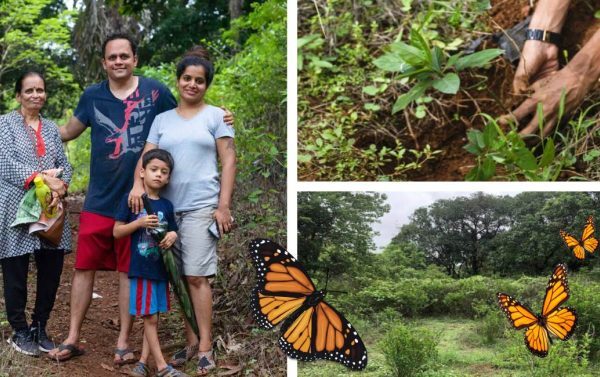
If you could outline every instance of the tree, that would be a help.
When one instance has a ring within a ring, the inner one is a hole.
[[[76,12],[65,10],[63,4],[50,0],[5,0],[0,3],[0,91],[3,99],[0,103],[0,112],[4,113],[8,110],[17,106],[14,100],[14,85],[18,76],[26,70],[35,69],[45,74],[48,97],[47,103],[43,111],[45,115],[56,120],[64,116],[66,110],[74,107],[80,90],[74,79],[70,69],[73,63],[73,51],[70,46],[70,30],[69,25],[73,23],[76,16]]]
[[[468,198],[461,197],[454,199],[437,201],[428,208],[422,208],[416,211],[411,218],[411,222],[408,227],[403,227],[398,235],[394,238],[392,242],[414,242],[424,251],[428,259],[433,263],[443,266],[450,275],[455,276],[464,273],[471,275],[480,273],[489,255],[488,243],[492,240],[501,232],[506,231],[509,224],[509,215],[506,201],[502,198],[481,193],[477,193]]]
[[[390,207],[385,203],[386,195],[378,193],[324,192],[304,192],[298,194],[298,256],[310,272],[324,272],[327,268],[334,276],[350,271],[358,271],[361,267],[361,262],[370,257],[371,252],[376,248],[373,242],[374,232],[370,226],[379,218],[389,211]]]

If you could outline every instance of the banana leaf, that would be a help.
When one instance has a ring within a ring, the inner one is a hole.
[[[199,332],[198,327],[187,281],[183,275],[181,255],[181,251],[177,249],[175,244],[170,249],[161,249],[162,258],[173,290],[185,317],[197,335]],[[166,234],[165,229],[155,229],[149,231],[154,240],[159,244]],[[145,210],[149,214],[153,214],[150,202],[145,194],[142,197]]]

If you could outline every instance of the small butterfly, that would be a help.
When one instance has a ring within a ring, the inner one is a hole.
[[[574,255],[577,259],[582,260],[585,258],[585,251],[588,251],[590,253],[594,253],[598,245],[598,240],[594,237],[594,233],[595,229],[592,216],[589,216],[586,222],[581,239],[580,241],[574,237],[566,232],[560,229],[560,234],[566,244],[569,248],[573,248]]]
[[[282,322],[279,344],[283,351],[290,357],[305,361],[312,361],[316,359],[326,359],[336,361],[354,370],[363,370],[367,364],[367,351],[357,332],[346,318],[324,300],[326,292],[316,290],[312,281],[301,264],[281,246],[274,242],[266,239],[258,239],[251,241],[249,249],[257,274],[257,283],[252,295],[252,310],[256,320],[261,327],[269,329]]]
[[[555,267],[547,286],[541,315],[536,315],[527,307],[523,305],[509,295],[502,293],[497,294],[498,303],[514,328],[518,330],[526,327],[525,342],[528,349],[535,355],[541,357],[547,356],[551,342],[550,333],[564,341],[570,338],[576,328],[577,320],[577,314],[575,310],[569,307],[557,307],[569,299],[569,291],[567,279],[567,269],[565,265],[560,264]]]

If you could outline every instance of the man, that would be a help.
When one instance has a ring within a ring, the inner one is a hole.
[[[99,270],[117,270],[119,274],[119,293],[120,331],[115,351],[114,362],[119,365],[135,362],[135,357],[128,344],[132,320],[129,311],[129,282],[127,274],[129,265],[129,238],[115,240],[112,233],[116,206],[122,196],[131,189],[134,170],[154,118],[157,114],[176,107],[176,100],[166,86],[152,79],[132,75],[137,63],[136,44],[131,37],[125,34],[112,34],[104,42],[102,48],[102,65],[109,79],[87,88],[81,98],[72,118],[60,131],[63,141],[73,140],[83,133],[86,127],[91,127],[91,154],[89,187],[81,215],[75,265],[71,291],[71,313],[69,334],[62,344],[48,353],[51,358],[62,361],[81,355],[83,351],[78,345],[82,323],[91,302],[95,272]],[[225,117],[226,122],[231,123],[232,119],[229,112]]]
[[[524,45],[519,65],[515,74],[513,85],[516,94],[520,94],[530,91],[530,95],[512,114],[503,117],[504,122],[511,118],[518,123],[533,115],[531,121],[520,131],[522,135],[535,134],[538,128],[538,119],[535,115],[538,103],[542,103],[545,122],[542,133],[544,137],[550,133],[558,121],[558,116],[561,98],[564,92],[565,104],[564,109],[566,114],[576,108],[597,83],[600,76],[600,30],[596,31],[590,39],[564,68],[560,69],[558,61],[559,49],[555,42],[565,22],[570,1],[540,0],[537,5],[529,27],[528,39]]]

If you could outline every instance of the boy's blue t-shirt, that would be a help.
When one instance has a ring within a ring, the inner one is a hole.
[[[162,258],[161,251],[156,242],[145,228],[140,228],[131,235],[131,256],[128,276],[131,278],[140,278],[156,280],[168,280],[168,276]],[[163,198],[157,200],[149,199],[152,209],[159,219],[159,227],[163,227],[169,231],[177,231],[178,229],[175,220],[173,206],[171,202]],[[137,216],[132,212],[128,206],[128,194],[125,194],[120,202],[114,221],[129,223],[147,214],[144,208]]]
[[[114,218],[116,205],[124,193],[128,192],[132,186],[135,167],[142,151],[152,123],[156,115],[176,107],[176,100],[166,86],[153,79],[138,76],[138,87],[130,96],[123,100],[116,98],[109,89],[108,80],[86,88],[73,115],[84,125],[91,128],[91,150],[89,184],[83,210]]]

